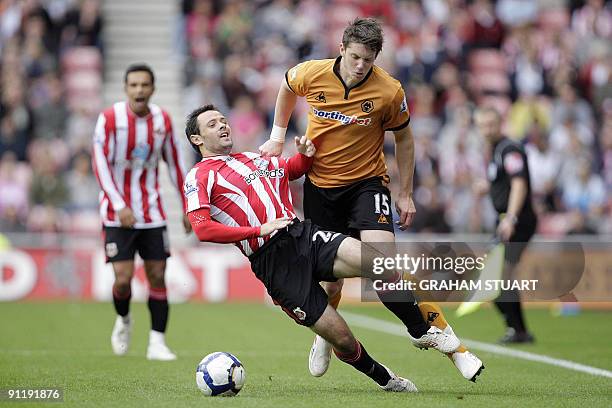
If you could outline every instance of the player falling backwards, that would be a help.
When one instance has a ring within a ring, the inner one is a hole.
[[[235,244],[250,260],[252,269],[259,280],[263,283],[274,302],[299,324],[310,328],[329,343],[338,358],[372,378],[383,389],[389,391],[416,392],[416,387],[409,380],[396,376],[393,372],[370,357],[362,344],[357,341],[340,315],[328,303],[327,295],[318,282],[361,276],[361,242],[340,233],[324,231],[308,220],[302,222],[296,218],[289,190],[289,181],[299,178],[310,168],[315,151],[313,143],[305,137],[295,139],[299,153],[289,159],[278,157],[266,158],[254,153],[240,153],[230,154],[232,146],[231,129],[225,117],[211,104],[193,111],[187,120],[186,134],[191,144],[204,158],[186,175],[184,191],[189,219],[200,241]],[[424,347],[435,347],[444,352],[451,352],[460,346],[459,339],[432,326],[417,342]],[[401,303],[404,308],[416,307],[411,303]],[[382,276],[389,281],[398,276]]]
[[[395,153],[398,164],[400,191],[395,205],[399,216],[398,227],[404,231],[411,223],[415,213],[412,197],[414,162],[414,143],[409,123],[410,117],[401,83],[373,63],[383,47],[383,33],[377,20],[357,18],[345,29],[340,47],[340,56],[335,59],[306,61],[288,70],[280,87],[276,103],[273,129],[270,138],[259,150],[264,155],[277,156],[281,153],[287,127],[298,97],[305,97],[310,107],[306,135],[318,148],[304,185],[304,216],[323,228],[356,236],[363,242],[394,242],[393,216],[390,209],[391,199],[387,185],[389,181],[383,151],[384,131],[393,131],[395,138]],[[425,321],[453,336],[453,332],[438,305],[431,302],[420,302],[416,310],[405,309],[402,302],[388,302],[387,307],[406,324],[413,344],[419,346],[417,339],[424,335],[430,327]],[[461,344],[456,350],[447,354],[465,378],[474,380],[483,368],[482,362]],[[327,371],[331,354],[330,345],[320,337],[316,337],[309,358],[309,366],[312,376],[321,376]],[[331,306],[337,308],[340,301],[342,284],[341,280],[324,284]]]

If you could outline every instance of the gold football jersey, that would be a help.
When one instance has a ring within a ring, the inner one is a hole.
[[[311,181],[318,187],[327,188],[343,186],[371,177],[380,176],[389,181],[383,152],[384,132],[388,130],[399,130],[408,125],[410,118],[404,92],[399,82],[378,66],[374,66],[359,83],[351,88],[347,88],[339,73],[338,65],[341,60],[337,59],[314,60],[301,63],[287,71],[286,76],[287,84],[295,94],[306,98],[310,108],[306,135],[312,140],[317,149],[314,162],[308,174]]]

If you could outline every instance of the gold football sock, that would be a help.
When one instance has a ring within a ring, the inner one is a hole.
[[[443,330],[448,326],[448,324],[442,311],[438,304],[433,302],[419,302],[419,307],[424,320],[429,324],[437,327]]]
[[[448,326],[448,324],[442,311],[438,304],[433,302],[420,302],[419,307],[424,318],[428,324],[433,325],[443,330]],[[461,353],[469,350],[463,344],[462,343],[455,352]],[[448,353],[447,355],[450,359],[453,353]]]

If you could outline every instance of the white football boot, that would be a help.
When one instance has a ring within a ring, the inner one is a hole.
[[[121,356],[126,354],[128,351],[131,337],[132,325],[132,321],[129,315],[125,316],[126,317],[117,316],[112,332],[111,337],[111,343],[114,354]]]
[[[323,376],[325,374],[329,367],[332,349],[331,344],[317,334],[311,348],[309,356],[309,370],[312,376],[317,377]]]
[[[485,368],[481,360],[468,350],[464,352],[452,352],[451,357],[452,361],[463,377],[473,382],[476,382],[476,378],[480,375],[483,369]],[[455,337],[455,335],[450,325],[448,325],[443,331]]]
[[[391,377],[388,383],[384,386],[379,386],[382,390],[390,392],[418,392],[418,390],[414,383],[407,379],[398,376],[394,373],[386,366],[381,364],[387,371]]]
[[[150,331],[149,342],[146,357],[148,360],[169,361],[177,360],[177,356],[169,349],[165,343],[165,338],[164,333],[159,332],[152,330]]]
[[[452,331],[452,328],[448,333],[435,326],[431,326],[427,333],[417,339],[413,337],[408,332],[408,335],[413,345],[418,348],[423,349],[433,348],[441,352],[446,354],[454,352],[462,344]]]

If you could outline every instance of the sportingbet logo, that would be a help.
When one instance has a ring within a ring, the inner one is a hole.
[[[364,118],[359,118],[355,115],[351,116],[344,115],[344,114],[338,111],[333,111],[331,112],[320,110],[313,108],[313,114],[317,117],[325,119],[330,119],[341,122],[343,125],[356,124],[362,126],[370,126],[372,119],[368,117]]]
[[[245,182],[249,185],[256,179],[260,177],[275,178],[281,178],[285,176],[283,167],[278,169],[269,170],[265,169],[260,169],[256,170],[244,177]]]

